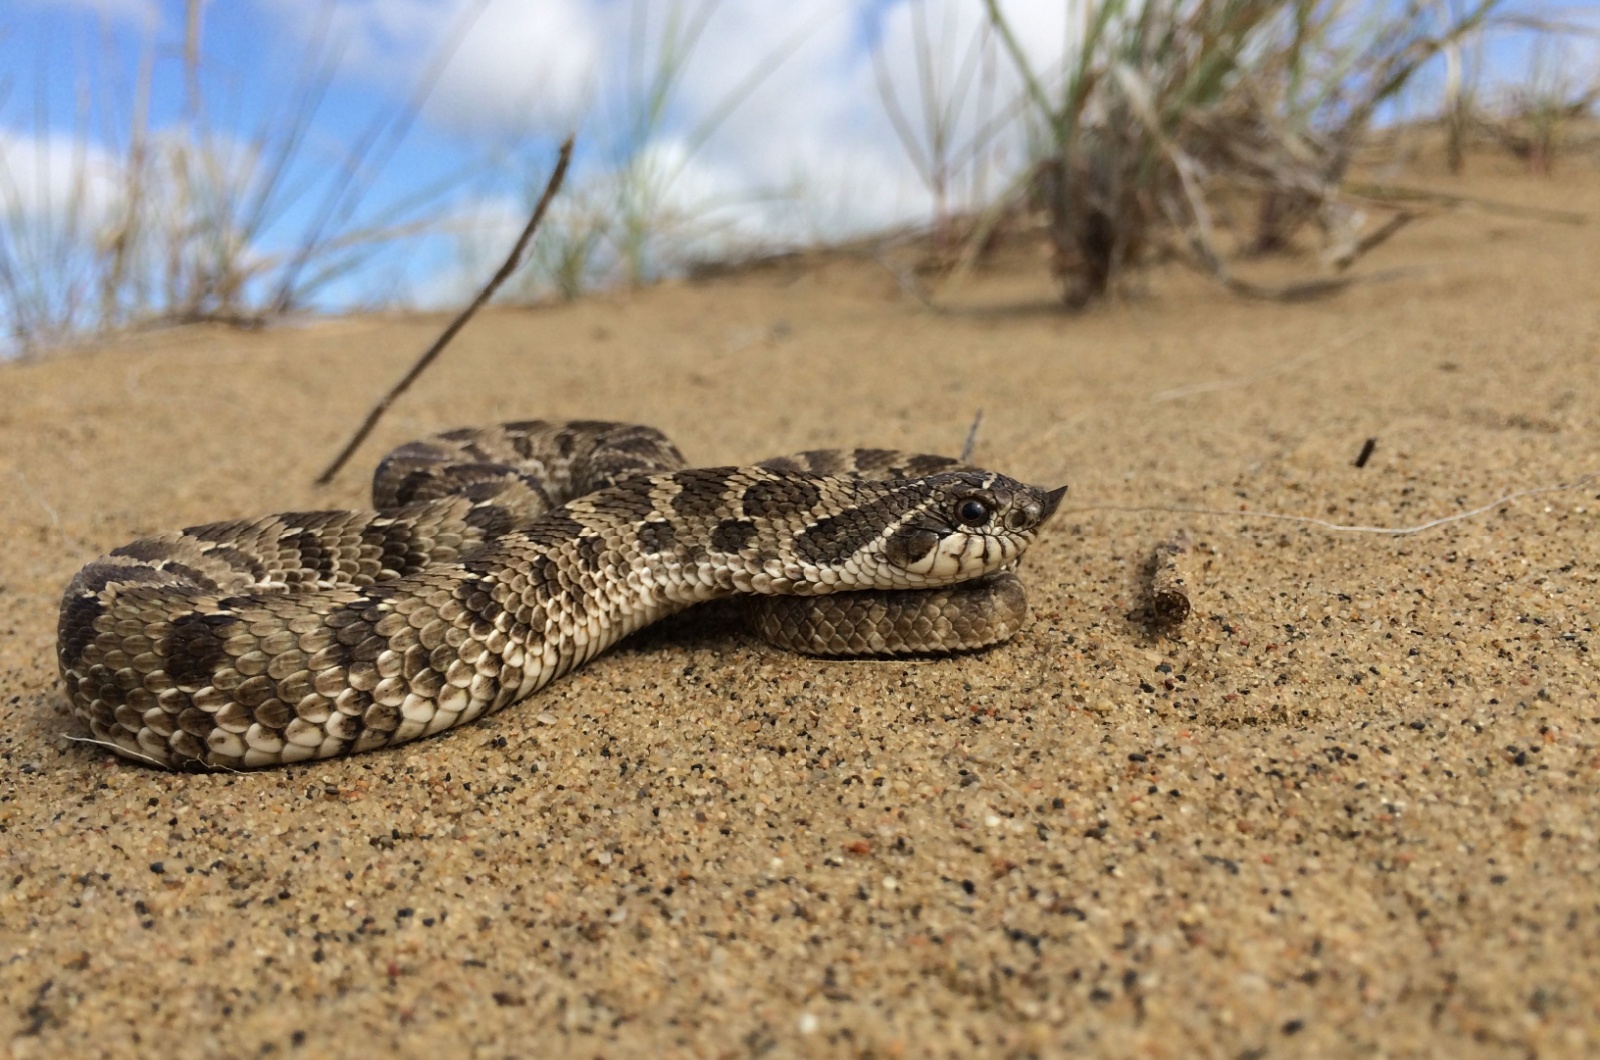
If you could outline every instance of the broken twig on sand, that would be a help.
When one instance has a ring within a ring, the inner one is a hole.
[[[1151,566],[1150,597],[1150,614],[1154,625],[1163,628],[1172,628],[1184,622],[1191,612],[1191,604],[1181,560],[1189,552],[1189,540],[1186,533],[1180,531],[1154,549]]]
[[[466,308],[460,313],[412,366],[405,376],[389,390],[371,410],[362,424],[339,454],[315,481],[319,485],[327,485],[369,434],[381,417],[398,397],[402,395],[519,266],[526,249],[563,181],[573,151],[574,137],[569,136],[561,146],[557,162],[530,219],[501,267]]]

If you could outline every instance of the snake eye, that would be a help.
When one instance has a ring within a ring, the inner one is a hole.
[[[958,505],[956,515],[959,521],[968,526],[977,527],[982,525],[988,521],[991,513],[988,505],[977,499],[969,498]]]

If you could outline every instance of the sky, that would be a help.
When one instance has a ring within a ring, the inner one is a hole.
[[[11,223],[77,202],[92,238],[104,240],[93,219],[113,213],[133,127],[146,112],[151,143],[171,145],[199,127],[238,182],[273,162],[260,144],[283,136],[297,113],[310,117],[268,202],[253,250],[265,271],[311,230],[335,232],[427,219],[432,230],[362,259],[361,268],[318,290],[316,304],[335,309],[394,299],[440,305],[460,298],[492,270],[519,227],[564,135],[576,131],[579,151],[555,227],[572,234],[542,252],[577,247],[593,218],[626,216],[616,174],[631,158],[633,202],[673,230],[675,248],[705,254],[834,238],[933,218],[942,196],[895,129],[891,112],[897,104],[928,154],[921,57],[951,98],[952,177],[943,189],[943,205],[954,210],[986,201],[1020,170],[1026,151],[1023,130],[1005,119],[1019,86],[1013,66],[986,37],[983,0],[219,0],[200,7],[201,60],[192,86],[184,60],[184,0],[7,0],[0,18],[0,202]],[[1075,0],[999,0],[1035,68],[1055,69],[1076,26]],[[1488,61],[1508,77],[1528,66],[1527,53],[1500,49]],[[647,85],[664,70],[677,75],[653,119]],[[1556,71],[1581,60],[1594,78],[1588,55],[1555,48],[1542,61]],[[351,156],[368,141],[367,167],[342,183]],[[139,93],[147,65],[148,108]]]

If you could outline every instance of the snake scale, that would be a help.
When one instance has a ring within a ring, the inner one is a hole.
[[[374,511],[291,512],[158,534],[116,549],[78,572],[64,595],[58,630],[59,664],[73,712],[97,741],[130,758],[175,769],[248,769],[352,754],[440,732],[521,700],[643,626],[696,603],[743,594],[754,630],[778,645],[813,654],[856,655],[939,652],[982,647],[1010,637],[1027,619],[1026,601],[1012,569],[1066,490],[1050,492],[946,458],[881,450],[818,450],[740,467],[690,468],[673,444],[654,428],[613,423],[530,421],[453,431],[402,446],[383,459],[374,478]]]

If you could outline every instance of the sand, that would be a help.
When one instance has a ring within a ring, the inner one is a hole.
[[[1347,524],[1409,526],[1600,470],[1600,237],[1586,227],[1464,210],[1419,222],[1359,266],[1402,273],[1310,305],[1243,302],[1176,268],[1153,272],[1143,294],[1077,318],[1057,313],[1040,260],[1026,253],[973,281],[948,314],[922,310],[870,261],[816,262],[479,319],[400,405],[332,488],[310,484],[361,415],[441,326],[438,318],[343,320],[249,335],[211,328],[148,335],[0,373],[0,1036],[14,1056],[743,1056],[747,1055],[1576,1056],[1600,1051],[1600,695],[1594,619],[1600,588],[1600,484],[1538,495],[1410,537],[1354,534],[1301,523],[1151,510],[1164,506],[1296,514]],[[58,594],[78,565],[154,530],[275,510],[357,506],[383,449],[440,428],[532,416],[613,418],[657,424],[708,465],[833,444],[957,450],[976,408],[985,410],[978,461],[1071,495],[1025,566],[1035,624],[996,651],[933,661],[829,661],[790,656],[752,639],[715,608],[662,624],[500,716],[395,750],[247,775],[166,775],[73,741],[52,651]],[[1550,181],[1485,161],[1458,191],[1600,214],[1600,178],[1577,159]],[[1144,571],[1155,547],[1181,530],[1194,615],[1165,634],[1141,622]]]

